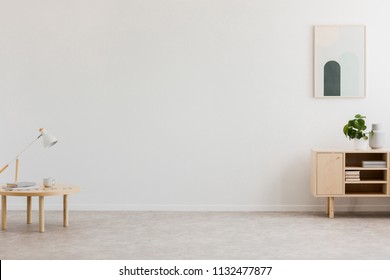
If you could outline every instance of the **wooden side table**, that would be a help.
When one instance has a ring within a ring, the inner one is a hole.
[[[55,185],[54,187],[46,188],[42,186],[36,188],[24,190],[6,190],[3,186],[0,190],[0,194],[2,197],[2,230],[7,230],[7,196],[23,196],[27,197],[27,224],[31,224],[32,220],[32,196],[38,196],[39,200],[39,232],[45,232],[44,217],[44,196],[52,196],[63,195],[63,226],[65,227],[69,226],[68,205],[68,195],[71,194],[76,193],[80,191],[79,187],[64,185]]]

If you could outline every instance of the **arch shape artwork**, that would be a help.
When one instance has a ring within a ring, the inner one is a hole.
[[[364,25],[319,25],[314,27],[314,98],[364,98],[366,95],[366,71],[365,55],[366,49],[365,45],[366,37],[366,29]]]
[[[336,61],[332,60],[325,63],[324,68],[324,96],[341,96],[341,69],[340,64]]]

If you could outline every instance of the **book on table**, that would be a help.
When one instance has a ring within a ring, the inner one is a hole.
[[[38,189],[38,188],[34,182],[28,182],[22,181],[24,182],[15,182],[7,183],[5,187],[2,188],[5,190],[11,190],[9,191],[15,190],[15,191],[19,190],[23,190]]]
[[[15,188],[15,187],[19,188],[32,187],[36,185],[36,183],[32,182],[28,182],[22,181],[24,182],[15,182],[7,183],[6,186],[10,188]]]

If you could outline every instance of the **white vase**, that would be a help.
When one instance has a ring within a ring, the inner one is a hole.
[[[372,131],[369,136],[369,146],[373,149],[379,149],[384,147],[385,145],[385,131],[382,130],[382,126],[379,124],[372,124]]]
[[[368,140],[366,140],[362,138],[360,139],[354,139],[354,144],[355,150],[364,150],[368,149]]]

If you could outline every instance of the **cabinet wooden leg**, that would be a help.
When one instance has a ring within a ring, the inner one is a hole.
[[[325,200],[325,214],[328,215],[329,213],[329,197],[326,197]]]
[[[334,218],[334,197],[329,197],[329,218]]]
[[[27,224],[31,224],[32,222],[32,198],[31,196],[27,196]]]
[[[6,230],[7,226],[7,198],[4,194],[2,197],[2,230]]]

